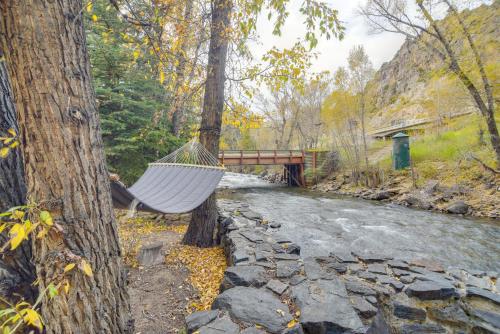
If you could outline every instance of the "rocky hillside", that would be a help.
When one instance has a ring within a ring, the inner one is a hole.
[[[435,56],[420,43],[406,41],[391,61],[383,64],[376,74],[374,80],[370,83],[369,91],[373,99],[374,113],[371,119],[371,127],[379,127],[403,119],[423,118],[435,116],[439,113],[451,113],[460,112],[467,108],[473,108],[469,98],[464,91],[461,85],[453,75],[446,74],[442,61]],[[483,5],[473,10],[466,10],[461,13],[469,27],[478,46],[493,82],[498,75],[498,57],[500,29],[499,19],[500,9],[500,1],[489,6]],[[446,31],[453,32],[453,47],[460,52],[463,64],[470,58],[469,48],[464,43],[463,37],[455,25],[454,18],[447,17],[440,23],[446,27]]]

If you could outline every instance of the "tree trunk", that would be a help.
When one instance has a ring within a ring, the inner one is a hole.
[[[69,276],[71,288],[68,294],[63,293],[50,301],[44,300],[40,308],[48,333],[126,333],[131,331],[126,276],[123,270],[117,231],[111,199],[109,182],[105,162],[95,96],[92,86],[83,22],[83,5],[81,0],[69,1],[22,0],[16,1],[0,0],[0,8],[2,15],[0,30],[1,43],[4,48],[18,115],[24,156],[28,200],[51,212],[55,222],[63,229],[63,233],[50,233],[46,238],[33,240],[33,255],[41,292],[71,259],[72,254],[86,259],[93,269],[93,276],[87,276],[75,269]]]
[[[0,288],[0,294],[8,298],[11,302],[15,301],[14,294],[18,294],[27,300],[32,301],[36,298],[36,291],[31,284],[35,281],[35,270],[31,260],[31,247],[29,243],[23,243],[20,247],[13,251],[7,251],[6,256],[0,258]],[[19,149],[13,149],[5,159],[0,158],[0,212],[3,212],[12,207],[25,204],[26,200],[26,186],[24,180],[24,174],[22,156]],[[0,61],[0,136],[5,135],[8,129],[13,129],[19,134],[16,114],[6,67],[4,61]],[[0,245],[4,245],[8,240],[6,232],[0,235]],[[3,54],[0,49],[0,58],[3,58]]]
[[[212,0],[211,34],[208,59],[207,74],[204,97],[203,109],[200,130],[200,141],[213,156],[218,156],[220,135],[224,102],[224,94],[225,72],[228,44],[228,39],[226,29],[230,25],[231,1],[225,0]],[[187,231],[182,242],[186,244],[195,245],[201,247],[208,247],[214,245],[217,239],[217,218],[218,216],[216,204],[215,194],[212,194],[203,204],[193,211],[191,220]]]
[[[178,64],[176,68],[176,80],[174,88],[174,96],[170,112],[172,116],[172,128],[173,134],[177,137],[179,137],[184,117],[184,100],[186,94],[184,90],[188,47],[189,47],[189,31],[193,5],[193,0],[186,0],[184,15],[184,20],[186,21],[183,26],[182,31],[181,42],[178,53]]]

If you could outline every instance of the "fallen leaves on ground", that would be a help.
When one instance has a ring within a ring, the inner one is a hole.
[[[123,217],[119,225],[119,233],[122,249],[123,258],[126,264],[133,267],[137,267],[138,264],[136,256],[141,246],[141,239],[146,235],[158,233],[165,231],[170,231],[181,234],[185,233],[187,229],[187,225],[174,225],[170,222],[166,220],[157,220],[149,219],[146,217],[137,217],[131,218]]]
[[[227,265],[225,255],[223,249],[219,247],[207,248],[200,248],[192,246],[181,245],[170,252],[166,259],[167,263],[182,263],[189,269],[190,273],[189,279],[191,284],[198,290],[199,296],[198,300],[190,302],[189,311],[194,311],[209,310],[213,301],[219,293],[219,288]]]

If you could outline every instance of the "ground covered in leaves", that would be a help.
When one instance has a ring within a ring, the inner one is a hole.
[[[123,257],[129,270],[128,274],[132,313],[135,320],[135,333],[147,334],[160,333],[183,333],[184,317],[193,311],[209,309],[213,300],[217,295],[226,265],[223,249],[217,247],[202,249],[181,244],[182,237],[186,230],[189,219],[188,215],[156,216],[145,214],[139,214],[133,218],[129,218],[126,212],[120,212],[116,213],[119,218],[119,231],[123,252]],[[163,243],[162,251],[165,255],[165,262],[147,267],[141,266],[137,260],[137,255],[141,247],[158,243]]]

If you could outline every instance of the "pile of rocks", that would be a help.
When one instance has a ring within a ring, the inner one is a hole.
[[[187,331],[201,333],[367,333],[376,334],[403,333],[500,333],[500,285],[496,272],[468,272],[464,270],[445,270],[438,264],[427,260],[404,261],[374,254],[333,253],[329,256],[301,258],[299,246],[268,231],[257,214],[249,214],[248,208],[239,202],[225,202],[219,203],[225,212],[223,244],[229,263],[221,287],[221,293],[212,304],[212,311],[197,312],[186,318]]]

